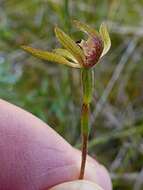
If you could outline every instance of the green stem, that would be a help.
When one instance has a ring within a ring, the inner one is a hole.
[[[80,172],[79,179],[83,179],[84,177],[85,170],[86,160],[88,149],[88,145],[89,127],[89,121],[90,103],[92,98],[93,84],[93,74],[91,69],[83,69],[81,73],[81,77],[83,90],[83,100],[81,114],[81,125],[82,143],[82,156]]]

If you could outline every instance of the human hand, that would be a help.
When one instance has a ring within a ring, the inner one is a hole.
[[[81,153],[77,150],[70,146],[66,141],[47,125],[43,122],[31,114],[13,105],[6,102],[7,101],[0,100],[0,172],[0,190],[44,190],[52,188],[52,190],[61,190],[59,186],[58,188],[56,185],[64,182],[68,182],[68,190],[76,190],[72,188],[75,185],[79,185],[79,181],[69,182],[78,179],[81,157]],[[88,156],[87,163],[85,173],[85,179],[92,182],[81,182],[85,184],[81,190],[85,190],[84,187],[88,185],[91,188],[87,188],[92,190],[93,182],[97,184],[105,190],[110,190],[112,189],[109,175],[106,169],[96,161],[89,157]],[[62,189],[64,190],[65,183]]]

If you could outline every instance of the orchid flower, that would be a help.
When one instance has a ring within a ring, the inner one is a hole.
[[[81,42],[80,43],[76,43],[72,38],[59,28],[55,26],[55,33],[57,38],[61,44],[65,49],[61,48],[55,49],[51,52],[45,51],[27,46],[22,46],[23,49],[34,56],[44,60],[54,62],[76,68],[89,68],[94,66],[100,59],[102,57],[107,53],[110,48],[111,44],[110,38],[105,24],[103,23],[102,23],[98,33],[97,31],[86,24],[82,23],[78,21],[74,21],[75,26],[80,30],[86,33],[88,37],[87,40],[81,40]]]

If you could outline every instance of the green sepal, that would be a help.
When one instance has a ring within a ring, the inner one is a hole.
[[[40,59],[52,62],[55,62],[61,64],[66,65],[71,67],[80,68],[80,65],[73,63],[69,61],[62,56],[55,53],[50,52],[37,49],[27,46],[21,46],[22,49],[36,57],[40,58]]]
[[[78,62],[75,58],[68,50],[60,48],[55,49],[53,50],[55,53],[60,55],[66,58],[67,59],[72,61],[78,64]]]
[[[74,56],[79,63],[80,64],[82,65],[84,62],[85,57],[83,51],[74,41],[75,40],[70,39],[72,38],[60,29],[57,26],[55,29],[55,33],[57,38],[59,41],[63,46],[65,48]]]
[[[78,29],[86,33],[90,36],[95,37],[96,36],[100,36],[98,32],[94,29],[88,25],[82,22],[80,22],[76,20],[73,21],[73,22]]]
[[[102,53],[101,56],[102,57],[108,52],[111,46],[111,42],[107,27],[106,27],[105,23],[102,23],[100,27],[100,28],[99,32],[101,37],[104,44],[104,48]]]

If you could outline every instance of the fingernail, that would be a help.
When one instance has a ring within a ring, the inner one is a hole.
[[[50,189],[51,190],[68,190],[66,189],[71,190],[103,190],[100,186],[95,183],[85,180],[75,180],[77,181],[66,182],[55,186]]]

